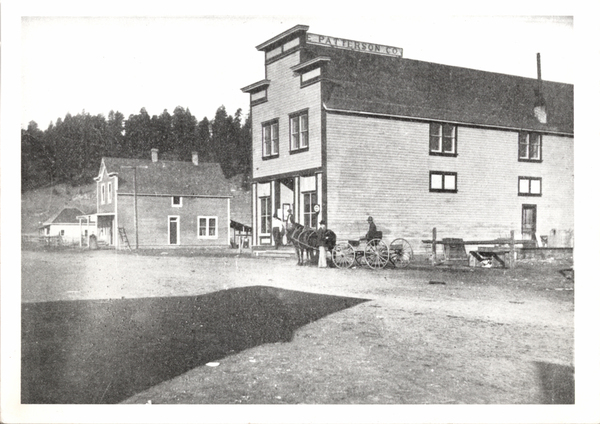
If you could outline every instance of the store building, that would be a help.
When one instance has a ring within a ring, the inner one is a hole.
[[[574,234],[574,164],[573,85],[541,80],[538,56],[538,78],[527,78],[406,59],[401,48],[308,33],[308,26],[298,25],[256,46],[265,56],[265,78],[241,89],[250,96],[253,146],[253,245],[272,245],[271,217],[275,214],[284,219],[291,208],[298,223],[315,228],[322,218],[340,239],[357,238],[367,233],[367,216],[372,216],[385,239],[406,237],[417,251],[435,226],[439,237],[484,239],[509,236],[510,231],[526,239],[558,232]]]
[[[199,163],[197,153],[192,152],[192,160],[188,162],[158,159],[158,149],[151,149],[151,160],[102,157],[99,175],[95,178],[97,185],[97,237],[99,243],[118,248],[211,247],[229,247],[231,238],[231,195],[227,182],[218,163]]]

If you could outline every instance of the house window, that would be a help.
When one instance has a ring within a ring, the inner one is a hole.
[[[171,197],[172,203],[172,207],[182,207],[182,197],[180,196],[173,196]]]
[[[262,135],[263,155],[263,159],[278,157],[279,153],[279,139],[278,120],[274,120],[263,124],[262,131]]]
[[[60,230],[60,236],[64,236],[65,234],[65,230]]]
[[[448,192],[457,193],[457,173],[451,172],[430,171],[430,175],[429,192]]]
[[[304,200],[304,227],[311,227],[316,228],[317,226],[318,212],[314,212],[314,207],[317,203],[317,192],[308,192],[303,194]]]
[[[519,161],[541,162],[542,158],[542,138],[540,133],[519,132]]]
[[[198,238],[218,238],[217,221],[217,217],[213,217],[199,216],[198,219]]]
[[[518,179],[518,196],[542,196],[542,179],[537,177],[524,177],[520,176]]]
[[[106,200],[105,186],[103,183],[101,186],[101,204],[105,204]]]
[[[107,203],[112,203],[112,184],[110,181],[108,184],[108,192]]]
[[[309,145],[308,144],[308,111],[303,111],[290,116],[290,151],[292,152],[304,150],[308,149]]]
[[[430,155],[435,155],[456,156],[457,152],[456,144],[457,140],[457,126],[452,124],[430,123],[430,130],[429,145]]]
[[[271,200],[270,196],[268,197],[261,197],[260,200],[260,234],[269,234],[271,229]]]

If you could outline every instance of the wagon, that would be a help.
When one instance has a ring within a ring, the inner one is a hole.
[[[395,238],[389,245],[384,242],[381,237],[381,232],[379,232],[378,237],[370,240],[363,239],[342,241],[336,244],[332,250],[332,259],[334,264],[339,268],[349,268],[355,265],[366,265],[373,269],[381,269],[389,264],[397,268],[405,268],[409,264],[413,257],[413,251],[409,242],[402,238]]]

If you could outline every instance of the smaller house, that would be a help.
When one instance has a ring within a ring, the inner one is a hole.
[[[231,233],[231,195],[228,184],[218,163],[199,163],[197,152],[192,152],[191,161],[159,160],[157,148],[151,150],[150,160],[102,157],[99,174],[95,179],[97,183],[97,212],[98,242],[118,248],[211,247],[226,247],[230,245]]]
[[[86,241],[88,236],[94,233],[96,228],[96,222],[92,215],[87,215],[78,208],[65,208],[43,223],[39,230],[39,236],[49,237],[60,236],[62,244],[81,244],[82,237]],[[81,216],[90,217],[84,226],[81,226]]]

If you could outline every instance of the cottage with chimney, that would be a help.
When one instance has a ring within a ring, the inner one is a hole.
[[[151,150],[151,160],[102,157],[99,174],[95,179],[97,186],[97,242],[120,248],[204,247],[228,246],[230,239],[230,205],[231,197],[227,182],[218,163],[199,163],[197,153],[193,152],[191,162],[159,160],[157,148]]]
[[[264,76],[241,90],[249,95],[252,121],[253,165],[253,245],[273,245],[271,217],[291,209],[298,223],[314,228],[323,218],[339,238],[357,238],[367,232],[367,217],[372,215],[385,236],[405,237],[416,247],[423,246],[421,240],[430,238],[435,226],[442,237],[461,237],[472,240],[505,237],[512,231],[520,238],[535,240],[537,235],[572,234],[574,223],[574,146],[573,85],[542,80],[538,57],[538,79],[501,74],[404,58],[402,48],[311,33],[306,25],[298,25],[255,46],[264,56]],[[535,57],[531,73],[535,75]]]

